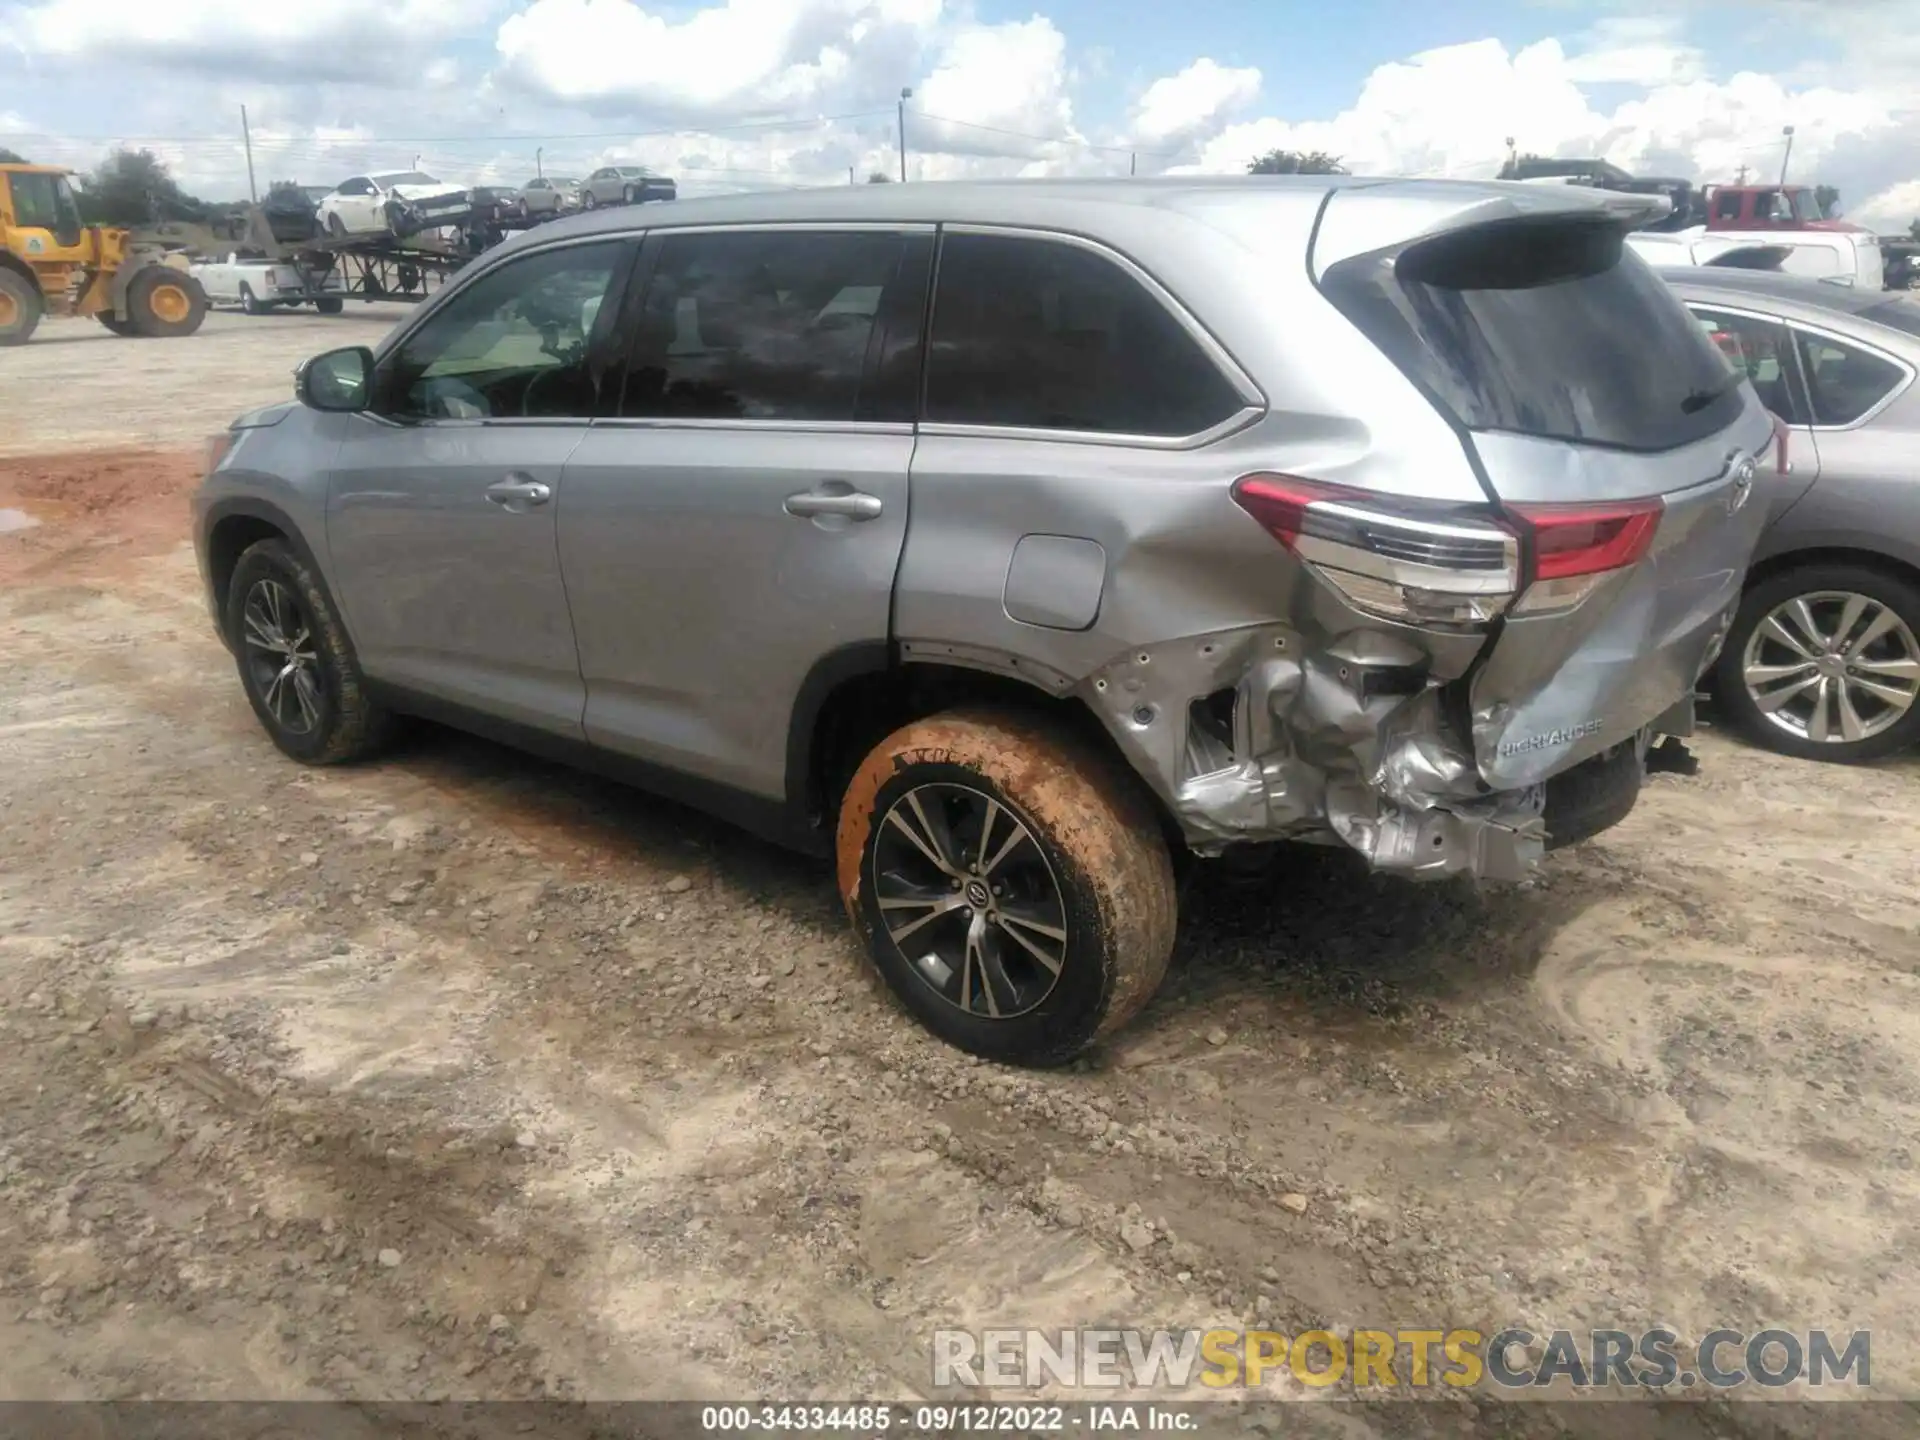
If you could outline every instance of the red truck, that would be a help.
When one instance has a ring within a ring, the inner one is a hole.
[[[1709,185],[1702,190],[1699,203],[1708,230],[1788,230],[1866,233],[1865,228],[1845,220],[1824,218],[1813,187],[1770,185]]]

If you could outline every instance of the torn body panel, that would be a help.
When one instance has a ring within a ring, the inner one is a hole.
[[[1099,714],[1133,765],[1155,787],[1197,854],[1218,855],[1234,844],[1335,836],[1380,868],[1425,877],[1465,873],[1493,879],[1522,879],[1544,851],[1544,786],[1495,793],[1479,776],[1470,742],[1448,718],[1447,686],[1420,643],[1387,630],[1350,631],[1332,644],[1312,645],[1293,627],[1275,624],[1189,637],[1140,648],[1095,671],[1076,691]]]

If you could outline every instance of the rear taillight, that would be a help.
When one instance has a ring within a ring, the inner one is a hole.
[[[1233,486],[1235,502],[1359,611],[1414,625],[1475,628],[1507,613],[1538,615],[1571,609],[1587,598],[1608,575],[1636,564],[1648,551],[1664,507],[1659,498],[1592,505],[1513,504],[1501,518],[1471,507],[1440,507],[1281,475],[1259,474],[1244,477]]]
[[[1659,498],[1599,504],[1523,504],[1508,506],[1510,512],[1527,530],[1532,541],[1528,585],[1515,608],[1515,613],[1536,614],[1570,609],[1582,602],[1608,575],[1636,564],[1647,553],[1665,506]]]
[[[1358,610],[1404,623],[1425,626],[1478,627],[1503,614],[1519,589],[1519,554],[1516,536],[1491,520],[1459,508],[1444,509],[1282,475],[1258,474],[1244,477],[1233,486],[1235,502]]]

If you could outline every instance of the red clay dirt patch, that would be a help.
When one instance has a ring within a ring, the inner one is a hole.
[[[0,586],[70,579],[109,568],[125,560],[162,553],[190,537],[188,497],[202,474],[203,457],[197,449],[86,452],[0,458],[0,509],[21,512],[34,524],[0,532]]]

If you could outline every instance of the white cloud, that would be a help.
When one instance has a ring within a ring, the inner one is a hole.
[[[1257,68],[1226,68],[1209,58],[1201,58],[1176,74],[1159,79],[1146,89],[1135,108],[1133,135],[1142,142],[1156,146],[1189,139],[1197,133],[1217,127],[1221,118],[1250,104],[1260,93],[1262,75]]]
[[[1235,172],[1254,156],[1274,148],[1329,151],[1361,172],[1491,177],[1504,159],[1509,135],[1521,152],[1606,159],[1636,172],[1731,181],[1744,163],[1756,174],[1776,174],[1784,153],[1783,125],[1795,126],[1792,175],[1836,184],[1858,213],[1891,185],[1920,177],[1920,117],[1903,111],[1894,92],[1821,86],[1793,89],[1774,77],[1742,72],[1722,82],[1704,78],[1698,55],[1672,44],[1668,30],[1617,26],[1594,33],[1603,46],[1572,54],[1552,39],[1512,52],[1493,39],[1441,48],[1375,69],[1352,107],[1329,119],[1292,121],[1269,117],[1228,126],[1212,135],[1178,171]],[[1598,75],[1620,78],[1632,72],[1692,77],[1640,85],[1643,93],[1602,111],[1583,88]],[[1661,47],[1673,50],[1667,60],[1654,57]]]
[[[907,76],[924,38],[941,17],[941,0],[729,0],[672,21],[629,0],[536,0],[501,23],[496,40],[503,79],[549,100],[581,104],[593,109],[636,109],[671,120],[716,122],[871,104]]]
[[[1033,157],[1040,152],[1031,136],[1075,138],[1071,101],[1067,97],[1066,39],[1050,20],[1037,16],[1024,22],[964,26],[950,36],[930,74],[916,86],[909,122],[909,147],[935,149],[958,155]]]
[[[249,73],[293,79],[361,79],[390,74],[433,44],[436,38],[485,16],[491,5],[468,0],[328,0],[324,3],[259,3],[255,0],[166,0],[162,3],[113,3],[109,0],[45,0],[41,3],[10,6],[0,18],[0,41],[35,59],[56,62],[128,61],[181,71]]]

